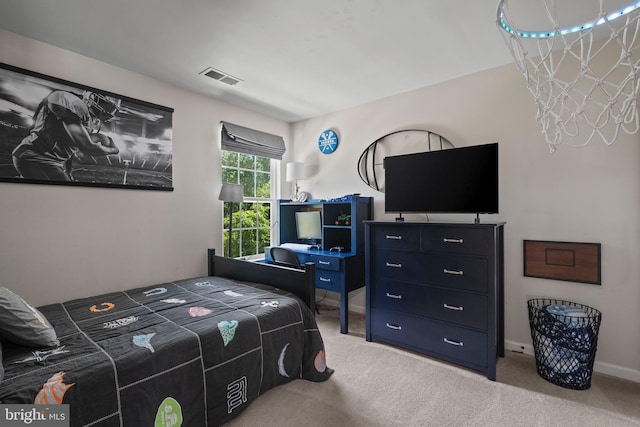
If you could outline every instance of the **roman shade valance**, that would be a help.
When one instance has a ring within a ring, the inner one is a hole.
[[[221,133],[222,149],[225,150],[238,152],[281,160],[286,148],[285,149],[284,139],[280,136],[267,133],[248,128],[227,122],[221,121],[222,127]]]

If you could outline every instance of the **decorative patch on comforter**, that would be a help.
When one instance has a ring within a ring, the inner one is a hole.
[[[232,341],[235,335],[235,332],[239,323],[235,319],[231,321],[222,321],[217,324],[218,328],[221,334],[223,341],[225,347]]]

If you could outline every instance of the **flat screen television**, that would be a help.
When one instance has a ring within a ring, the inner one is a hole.
[[[498,183],[498,143],[387,157],[384,160],[385,182],[385,213],[458,213],[489,214],[498,213],[499,208]]]
[[[307,241],[315,243],[322,239],[322,230],[321,211],[299,211],[295,212],[295,216],[297,239],[300,241]]]

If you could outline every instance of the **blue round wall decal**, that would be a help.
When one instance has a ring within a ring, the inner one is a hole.
[[[337,149],[339,140],[337,133],[333,129],[328,129],[322,132],[318,140],[318,146],[320,150],[323,154],[331,154]]]

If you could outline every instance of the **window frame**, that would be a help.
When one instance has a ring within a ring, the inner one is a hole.
[[[244,196],[243,203],[234,203],[234,213],[232,226],[233,240],[232,257],[250,260],[264,259],[264,248],[259,247],[260,241],[260,230],[269,230],[269,244],[274,241],[275,233],[277,202],[277,192],[279,177],[280,160],[267,157],[227,150],[221,150],[221,181],[241,184],[242,173],[251,173],[253,180],[253,196]],[[261,204],[267,205],[269,212],[269,225],[261,227],[257,220],[253,227],[243,227],[243,214],[249,204],[255,206]],[[266,173],[269,173],[270,191],[269,197],[259,197],[255,195],[258,182],[258,173],[265,173],[265,171],[259,167],[260,163],[257,159],[263,159],[269,162],[269,169]],[[225,244],[228,240],[228,212],[229,202],[222,202],[222,246],[225,257],[228,253],[228,248]],[[255,237],[254,245],[255,254],[243,254],[243,231],[253,230]],[[225,164],[226,153],[237,156],[236,166]],[[235,181],[227,181],[225,170],[234,171]],[[253,167],[249,168],[241,161],[245,158],[253,158]],[[237,247],[240,252],[233,253]],[[239,218],[234,215],[239,211]]]

